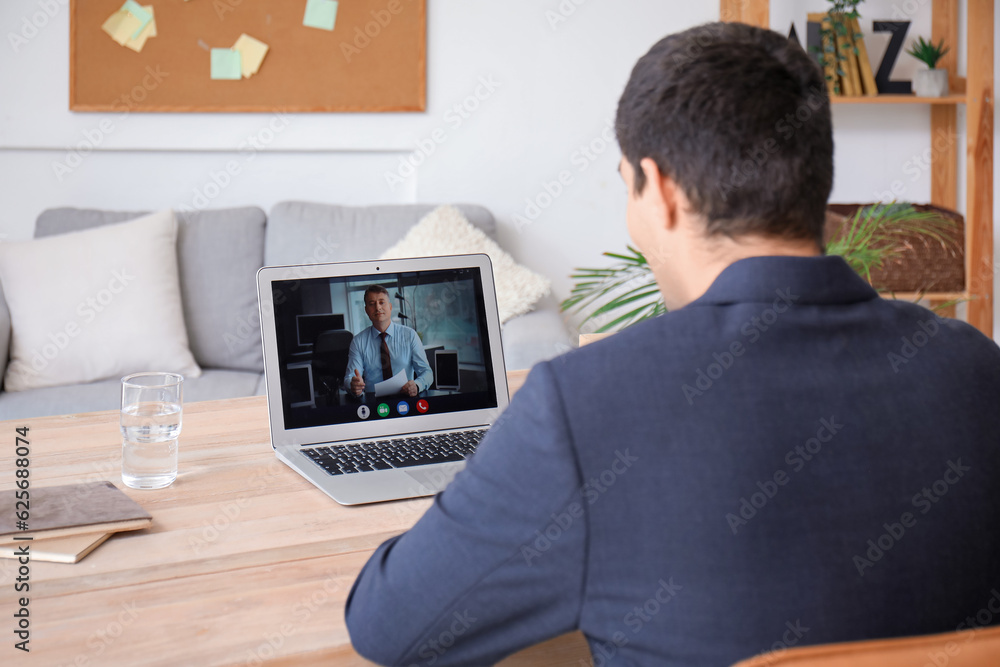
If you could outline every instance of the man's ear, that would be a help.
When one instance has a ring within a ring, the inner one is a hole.
[[[669,176],[663,175],[655,161],[647,157],[640,160],[640,166],[645,176],[646,184],[641,198],[645,200],[645,205],[649,207],[649,212],[664,223],[664,229],[672,229],[676,227],[680,203],[678,199],[678,186]]]

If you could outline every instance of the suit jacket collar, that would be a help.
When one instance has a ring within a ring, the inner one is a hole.
[[[865,281],[839,256],[800,257],[768,256],[738,260],[723,270],[705,293],[689,305],[694,306],[754,302],[773,302],[777,297],[798,304],[845,304],[870,300],[878,297],[877,292]]]

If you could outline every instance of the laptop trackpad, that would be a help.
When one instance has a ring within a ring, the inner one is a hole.
[[[430,495],[441,491],[450,483],[458,472],[464,468],[466,462],[461,462],[448,463],[422,468],[404,469],[404,472],[417,482],[420,486],[420,493]]]

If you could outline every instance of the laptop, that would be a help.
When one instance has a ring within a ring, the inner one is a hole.
[[[351,505],[433,495],[448,485],[493,422],[509,404],[492,267],[486,254],[423,258],[386,260],[261,268],[257,275],[271,443],[277,457],[340,504]],[[408,340],[407,352],[393,347],[397,368],[382,358],[376,320],[384,328],[387,309],[390,320],[388,332],[397,346]],[[370,317],[365,306],[365,294],[384,297],[392,306]],[[365,380],[359,396],[350,379],[357,374]],[[410,397],[408,382],[417,381],[418,394]]]

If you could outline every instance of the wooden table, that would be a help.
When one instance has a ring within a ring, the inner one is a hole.
[[[0,558],[0,665],[67,667],[162,665],[171,667],[205,665],[367,665],[351,648],[343,617],[345,599],[359,570],[379,543],[411,526],[431,503],[430,498],[353,507],[340,506],[275,458],[270,446],[264,397],[186,404],[179,453],[179,475],[172,487],[150,491],[130,490],[121,483],[118,411],[0,422],[0,490],[13,489],[15,427],[29,426],[31,482],[36,487],[100,480],[112,481],[154,516],[150,529],[116,535],[77,564],[30,563],[30,593],[14,593],[17,562]],[[574,632],[505,659],[502,665],[577,665],[591,657],[581,634]],[[30,597],[30,654],[15,649],[13,613],[23,595]],[[510,373],[511,393],[523,382],[524,371]]]

